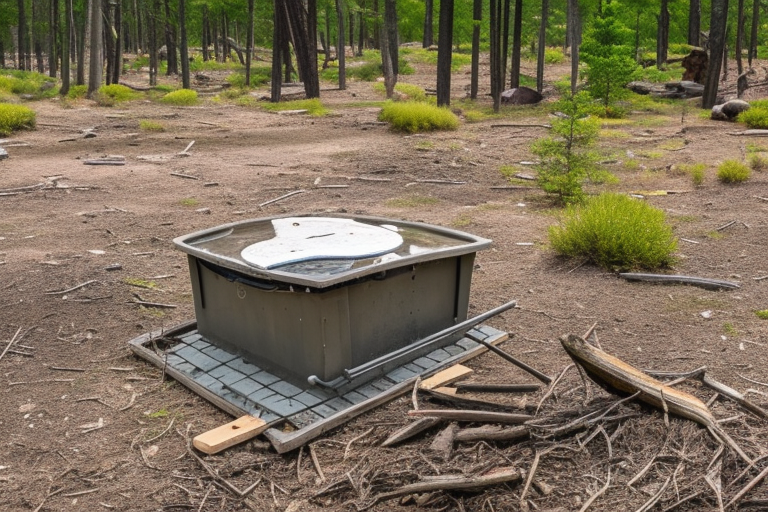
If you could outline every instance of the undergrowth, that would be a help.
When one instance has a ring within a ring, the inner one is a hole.
[[[14,131],[35,128],[36,115],[33,110],[25,106],[9,104],[0,104],[0,135],[5,136]]]
[[[677,247],[677,242],[662,210],[655,208],[640,200],[616,193],[604,193],[587,199],[583,205],[569,206],[559,225],[549,227],[549,239],[552,247],[559,254],[570,257],[581,257],[602,267],[612,270],[618,269],[622,270],[635,268],[652,269],[671,266],[675,261],[673,255]]]
[[[312,99],[301,100],[273,103],[265,103],[261,105],[265,110],[272,111],[297,110],[307,110],[308,115],[315,117],[320,117],[328,114],[329,110],[324,106],[319,99],[316,98]]]
[[[409,101],[407,102],[389,102],[384,105],[379,116],[379,120],[389,122],[392,130],[410,133],[438,130],[454,130],[458,128],[459,121],[456,115],[448,109],[420,102]]]
[[[166,104],[178,106],[191,106],[197,104],[198,100],[198,96],[196,91],[187,89],[179,89],[171,92],[162,97],[160,101]]]
[[[727,160],[718,165],[717,177],[722,183],[731,184],[740,183],[749,179],[751,175],[751,170],[748,166],[741,162],[736,160]]]
[[[95,94],[95,99],[100,106],[111,106],[115,104],[135,99],[139,97],[139,94],[124,85],[118,84],[102,85]]]

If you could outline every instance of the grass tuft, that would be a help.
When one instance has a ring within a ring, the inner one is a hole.
[[[96,101],[103,106],[110,106],[114,104],[135,99],[140,96],[135,91],[123,85],[118,84],[102,85],[98,90],[96,96]]]
[[[731,184],[740,183],[749,179],[751,175],[751,169],[743,163],[736,160],[726,160],[719,165],[717,173],[717,177],[722,183]]]
[[[554,250],[559,254],[570,257],[582,257],[593,263],[608,269],[632,269],[636,268],[653,269],[674,264],[673,254],[677,247],[677,241],[673,235],[671,227],[667,225],[664,212],[641,201],[621,194],[606,193],[587,199],[583,206],[569,206],[560,224],[549,228],[549,240]]]
[[[393,130],[411,133],[438,130],[454,130],[458,128],[459,121],[456,115],[448,109],[439,107],[424,103],[410,101],[408,102],[387,102],[379,115],[379,120],[389,122]]]
[[[749,167],[754,171],[758,172],[762,172],[768,170],[768,158],[762,155],[755,153],[751,153],[748,159]]]
[[[147,120],[140,120],[139,125],[140,130],[144,131],[157,132],[164,132],[165,128],[162,124],[155,121]]]
[[[756,316],[761,319],[766,320],[768,320],[768,309],[764,309],[766,310],[761,310],[755,311]]]
[[[171,105],[178,106],[192,106],[198,104],[198,96],[196,91],[187,89],[178,89],[180,90],[172,91],[161,98],[161,102]]]
[[[0,104],[0,135],[5,136],[14,131],[28,129],[34,129],[36,121],[36,113],[31,109],[27,107],[19,105],[7,104]]]
[[[407,197],[395,198],[386,201],[386,206],[397,208],[416,208],[433,205],[439,203],[438,199],[430,196],[411,195]]]
[[[319,99],[315,98],[313,99],[300,100],[274,103],[266,103],[262,105],[265,110],[272,111],[297,110],[307,110],[309,115],[315,117],[321,117],[328,114],[329,110],[325,107],[323,105]]]

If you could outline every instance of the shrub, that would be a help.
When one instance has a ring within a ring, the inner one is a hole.
[[[198,100],[198,96],[196,91],[187,89],[180,89],[175,91],[174,91],[167,94],[160,99],[162,103],[178,106],[191,106],[197,104]]]
[[[32,129],[35,127],[36,115],[34,111],[24,106],[9,104],[0,104],[0,135],[3,136],[9,135],[12,131],[26,129]]]
[[[314,99],[300,100],[275,103],[264,103],[263,108],[270,111],[297,110],[307,110],[309,115],[316,117],[320,117],[325,115],[328,113],[328,109],[323,105],[319,99],[315,98]]]
[[[622,270],[638,268],[651,269],[668,266],[674,262],[673,254],[677,247],[677,242],[670,227],[666,223],[664,212],[641,201],[621,194],[605,193],[589,199],[582,206],[569,206],[560,224],[549,227],[549,240],[555,251],[562,255],[570,257],[584,257],[589,261],[605,268]]]
[[[755,311],[756,316],[759,316],[757,317],[764,320],[768,320],[768,309],[764,310],[759,310]]]
[[[144,131],[148,131],[161,132],[166,131],[163,125],[157,122],[149,120],[141,120],[139,124],[140,129]]]
[[[750,168],[746,165],[736,160],[726,160],[719,165],[717,173],[718,179],[723,183],[739,183],[747,180],[750,178],[751,172]]]
[[[559,64],[565,61],[565,57],[561,48],[545,48],[545,52],[544,59],[546,64]]]
[[[76,99],[85,98],[87,93],[87,85],[75,85],[70,87],[70,89],[67,94],[68,99]]]
[[[707,166],[702,163],[698,163],[694,164],[685,164],[679,165],[679,170],[686,174],[689,174],[695,186],[701,186],[704,181],[705,173]]]
[[[138,95],[137,93],[124,85],[117,84],[103,85],[98,89],[96,98],[99,103],[112,104],[135,99]]]
[[[758,102],[754,102],[749,109],[739,114],[737,121],[745,124],[749,129],[768,129],[768,106],[762,106]]]
[[[416,85],[405,83],[397,83],[395,86],[395,91],[405,96],[407,100],[414,101],[419,101],[423,102],[428,100],[424,89]],[[379,92],[385,92],[385,83],[377,83],[372,87]]]
[[[752,170],[758,172],[762,172],[768,169],[768,158],[765,157],[759,154],[752,153],[749,157],[749,165]]]
[[[379,120],[389,122],[393,130],[411,133],[436,130],[454,130],[458,128],[459,122],[457,116],[447,108],[443,108],[419,102],[408,101],[410,102],[387,102],[379,115]]]

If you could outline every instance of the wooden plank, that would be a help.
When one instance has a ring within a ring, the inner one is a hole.
[[[473,370],[460,364],[458,364],[441,371],[429,378],[421,382],[420,388],[430,390],[447,385],[463,378],[473,373]]]
[[[239,418],[231,422],[208,431],[193,438],[193,446],[199,450],[207,454],[215,454],[225,449],[250,439],[258,435],[268,428],[268,424],[264,420],[248,415]]]
[[[446,395],[453,396],[451,395],[456,395],[457,391],[457,388],[453,387],[440,387],[432,390],[432,391]]]

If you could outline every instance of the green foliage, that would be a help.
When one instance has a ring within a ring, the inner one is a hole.
[[[243,70],[245,67],[236,60],[228,60],[224,62],[219,62],[213,59],[209,59],[208,61],[203,61],[202,55],[196,55],[190,64],[190,72],[211,71],[239,70]],[[148,67],[148,60],[144,65]],[[252,73],[254,68],[252,66]]]
[[[426,92],[423,88],[416,85],[399,82],[395,86],[395,91],[403,95],[405,100],[412,101],[426,102],[427,100]],[[386,88],[384,83],[377,83],[372,87],[378,92],[386,93]]]
[[[386,206],[397,208],[416,208],[438,204],[438,199],[430,196],[412,195],[407,197],[395,198],[386,201]]]
[[[36,72],[4,69],[0,71],[0,92],[4,92],[19,95],[23,94],[32,96],[33,99],[38,99],[55,96],[57,92],[55,85],[55,79]]]
[[[673,254],[677,247],[677,241],[673,235],[671,227],[667,225],[664,212],[642,201],[621,194],[605,193],[588,199],[584,205],[569,206],[559,225],[549,227],[549,241],[556,252],[567,257],[582,257],[593,263],[608,269],[652,269],[669,266],[674,262]]]
[[[674,55],[685,55],[689,54],[694,47],[688,44],[678,43],[670,43],[668,46],[668,53]]]
[[[661,70],[655,66],[650,66],[648,67],[639,69],[633,78],[644,81],[651,82],[663,83],[675,81],[680,81],[682,77],[682,67],[671,68]]]
[[[85,98],[87,94],[87,85],[75,85],[71,86],[67,94],[67,98],[72,99],[78,99]]]
[[[690,175],[692,181],[695,186],[701,186],[704,181],[706,168],[707,168],[706,164],[700,163],[694,164],[682,164],[677,167],[682,172]]]
[[[251,87],[258,87],[271,82],[271,68],[266,66],[256,67],[252,66],[250,79]],[[245,69],[239,70],[229,75],[226,79],[228,83],[237,88],[245,88]]]
[[[737,118],[737,121],[745,124],[749,129],[768,129],[768,106],[762,106],[763,101],[758,102],[753,102],[749,109],[739,114]]]
[[[565,56],[561,48],[551,48],[547,47],[549,48],[545,48],[545,54],[544,58],[545,64],[559,64],[565,61]]]
[[[109,106],[118,103],[135,99],[139,96],[136,92],[123,85],[118,84],[102,85],[98,90],[95,99],[100,105]]]
[[[403,48],[399,51],[401,56],[406,56],[414,62],[423,63],[437,66],[437,60],[438,52],[420,48]],[[472,55],[453,51],[451,58],[451,72],[458,72],[463,67],[471,64],[471,56]]]
[[[597,140],[600,127],[599,121],[585,113],[590,103],[589,97],[582,92],[574,96],[567,96],[554,104],[554,108],[562,114],[552,122],[551,136],[539,140],[533,143],[531,150],[541,161],[537,166],[539,186],[547,193],[556,195],[559,201],[563,203],[579,202],[583,197],[582,185],[585,180],[607,175],[605,171],[600,172],[597,164],[598,156],[590,150]]]
[[[178,89],[180,90],[172,91],[161,98],[161,102],[171,105],[180,106],[191,106],[197,104],[198,100],[198,96],[196,91],[188,89]]]
[[[766,320],[768,320],[768,309],[764,309],[766,310],[761,310],[755,311],[756,316],[761,319]]]
[[[731,184],[744,182],[750,178],[751,174],[750,168],[742,162],[735,160],[727,160],[718,165],[717,177],[722,183]]]
[[[633,32],[622,24],[616,15],[617,5],[613,3],[605,6],[602,15],[595,18],[592,27],[585,32],[581,49],[581,58],[586,65],[585,75],[589,92],[595,98],[602,99],[606,107],[615,99],[624,94],[626,84],[630,82],[638,66],[633,57],[633,49],[631,45]]]
[[[758,172],[762,172],[768,169],[768,158],[760,154],[752,153],[748,159],[749,167],[754,171]]]
[[[179,204],[183,206],[190,207],[198,206],[199,204],[199,200],[195,198],[184,198],[179,201]]]
[[[320,117],[328,114],[329,110],[323,105],[319,99],[315,98],[316,99],[299,100],[275,103],[266,103],[262,105],[265,110],[273,111],[294,110],[307,110],[309,115],[315,117]]]
[[[36,120],[36,115],[33,110],[25,106],[2,103],[0,106],[0,136],[5,136],[16,130],[30,129],[34,129]]]
[[[448,109],[421,102],[411,101],[407,102],[387,102],[379,114],[379,120],[389,122],[392,130],[410,133],[438,130],[454,130],[458,128],[459,121],[456,115]]]
[[[161,132],[165,132],[165,127],[160,123],[154,121],[148,120],[140,120],[139,126],[142,131]]]

